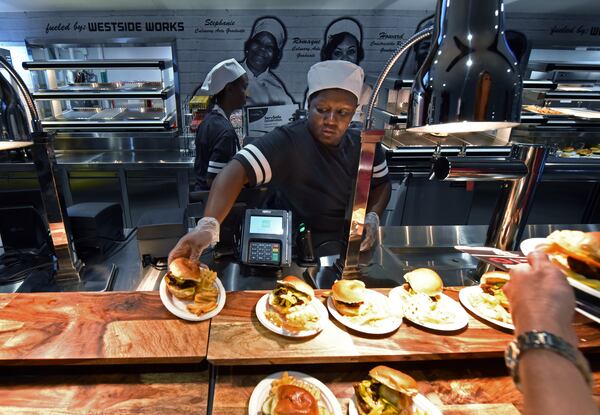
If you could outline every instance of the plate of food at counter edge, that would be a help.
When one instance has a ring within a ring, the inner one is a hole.
[[[270,375],[257,384],[252,393],[249,401],[248,410],[248,415],[267,415],[291,413],[318,415],[343,415],[342,409],[337,399],[328,387],[318,380],[306,374],[299,372],[291,371],[287,372],[278,372]]]
[[[159,290],[160,298],[168,311],[180,318],[190,321],[201,321],[209,319],[217,315],[225,305],[226,299],[226,292],[216,273],[206,268],[200,267],[198,262],[184,258],[177,258],[169,264],[169,270],[161,281]]]
[[[514,326],[512,322],[512,317],[509,311],[509,304],[502,288],[509,280],[509,276],[507,272],[499,271],[492,271],[483,274],[480,280],[480,285],[466,287],[460,290],[459,294],[459,298],[464,307],[477,316],[493,325],[510,330],[514,330]]]
[[[332,292],[327,301],[327,308],[334,318],[347,327],[353,330],[367,334],[385,334],[390,333],[398,329],[402,323],[402,315],[399,310],[394,310],[390,307],[388,297],[376,291],[370,289],[366,289],[364,282],[357,280],[336,280],[332,287]]]
[[[566,276],[571,286],[600,299],[600,232],[587,232],[568,230],[555,231],[545,238],[535,238],[527,239],[521,242],[520,249],[526,255],[541,247],[548,255],[551,261],[561,269]]]
[[[443,293],[444,286],[441,277],[433,270],[426,268],[418,268],[404,275],[405,284],[392,289],[389,293],[391,307],[400,309],[406,319],[420,326],[437,331],[456,331],[468,326],[469,318],[467,313],[458,302]]]
[[[326,308],[319,300],[315,299],[314,290],[300,278],[293,276],[287,276],[277,282],[275,289],[261,297],[256,305],[255,310],[259,322],[265,327],[274,333],[288,337],[307,337],[315,335],[322,331],[325,323],[328,319],[328,314]]]
[[[419,393],[415,379],[404,373],[386,366],[380,365],[370,370],[368,378],[354,385],[355,394],[354,400],[350,402],[349,414],[356,413],[356,407],[360,409],[361,414],[377,413],[405,415],[442,415],[441,411],[430,401],[426,397]]]

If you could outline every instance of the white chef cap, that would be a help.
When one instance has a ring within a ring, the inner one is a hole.
[[[343,33],[348,33],[355,37],[359,45],[361,44],[362,40],[362,32],[358,22],[354,19],[346,17],[343,17],[332,22],[328,28],[325,37],[326,44],[329,42],[331,37],[338,34]]]
[[[227,84],[236,80],[247,72],[245,70],[235,59],[231,58],[223,61],[215,65],[208,73],[201,88],[201,92],[206,95],[215,95],[222,91]]]
[[[277,19],[270,17],[265,17],[257,20],[254,25],[253,30],[250,36],[250,40],[257,34],[261,32],[267,32],[271,34],[275,38],[278,48],[281,50],[285,41],[285,30],[281,22]]]
[[[316,92],[326,89],[331,89],[336,88],[345,90],[350,92],[356,96],[358,101],[360,99],[364,78],[364,72],[361,67],[351,62],[339,60],[327,60],[312,65],[308,72],[307,78],[308,88],[307,98]]]

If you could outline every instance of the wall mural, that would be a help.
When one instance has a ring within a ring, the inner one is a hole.
[[[294,100],[287,90],[285,85],[277,75],[273,72],[278,66],[283,57],[283,50],[287,40],[286,28],[278,18],[271,16],[264,16],[259,18],[254,22],[250,35],[244,44],[244,59],[240,62],[248,74],[249,82],[247,90],[247,106],[272,105],[283,105],[292,104]]]
[[[212,66],[223,59],[236,58],[247,68],[251,80],[249,105],[305,104],[306,74],[311,65],[322,59],[343,59],[355,62],[363,68],[367,76],[376,77],[394,50],[407,39],[432,11],[384,10],[353,10],[351,16],[338,10],[273,10],[268,13],[258,10],[159,10],[153,11],[0,13],[0,42],[22,42],[27,38],[67,40],[85,42],[108,41],[115,38],[139,38],[151,43],[153,39],[174,39],[176,43],[181,95],[185,100],[202,81]],[[600,32],[595,16],[543,16],[531,14],[512,14],[507,12],[506,28],[523,31],[534,45],[565,46],[600,46]],[[402,75],[411,77],[416,67],[415,56],[425,56],[425,48],[411,55]],[[362,104],[370,92],[370,86],[366,86],[361,99]]]
[[[355,64],[360,65],[366,55],[363,46],[363,30],[359,21],[351,17],[341,17],[334,20],[328,24],[324,32],[323,45],[320,52],[320,60],[342,60],[351,62]],[[372,86],[365,82],[359,102],[359,108],[356,112],[352,122],[359,122],[363,121],[363,106],[367,105],[372,91]],[[308,89],[306,89],[304,95],[304,106],[308,107],[307,96]]]

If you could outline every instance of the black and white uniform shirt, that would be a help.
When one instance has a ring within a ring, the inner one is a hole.
[[[196,153],[194,168],[196,176],[196,181],[195,190],[210,190],[209,182],[220,172],[233,157],[240,148],[239,139],[231,123],[224,112],[218,105],[214,105],[212,111],[208,113],[198,128],[195,139]]]
[[[354,177],[356,176],[360,151],[360,132],[356,130],[348,130],[337,147],[326,146],[313,137],[308,128],[308,120],[299,120],[276,129],[247,145],[234,156],[244,167],[251,187],[270,184],[276,187],[281,198],[278,208],[291,210],[296,224],[303,220],[314,232],[341,234],[343,237],[345,213],[351,195]],[[376,186],[389,180],[387,166],[383,149],[378,145],[376,152],[371,186]]]

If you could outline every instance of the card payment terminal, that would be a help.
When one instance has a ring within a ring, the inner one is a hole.
[[[251,266],[282,267],[291,265],[292,246],[291,242],[292,238],[291,212],[280,210],[246,209],[244,224],[242,229],[241,248],[241,262]]]

